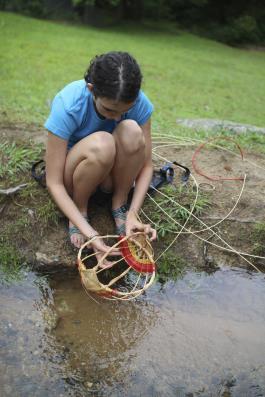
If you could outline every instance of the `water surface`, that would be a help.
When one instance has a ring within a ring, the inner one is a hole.
[[[1,309],[0,334],[1,354],[0,358],[1,396],[39,396],[186,396],[243,396],[250,397],[265,396],[265,288],[264,275],[248,272],[242,269],[223,269],[211,274],[189,271],[181,279],[152,286],[145,295],[135,301],[126,302],[96,301],[89,298],[83,290],[78,276],[63,274],[46,280],[33,273],[29,273],[24,281],[0,288]]]

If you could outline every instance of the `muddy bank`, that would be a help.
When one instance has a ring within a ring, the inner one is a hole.
[[[264,224],[265,207],[264,203],[265,189],[265,158],[263,154],[249,152],[244,148],[244,158],[243,162],[236,149],[232,148],[232,152],[218,148],[204,148],[197,157],[197,163],[206,175],[232,178],[245,177],[244,188],[242,180],[212,181],[196,174],[192,168],[191,159],[197,145],[178,146],[173,144],[169,147],[154,147],[154,164],[158,169],[164,162],[156,157],[157,153],[170,161],[176,160],[190,168],[199,186],[199,196],[207,191],[209,195],[210,205],[199,216],[201,221],[189,222],[175,242],[172,247],[174,253],[181,256],[189,265],[216,269],[226,264],[249,267],[250,266],[240,255],[230,252],[234,251],[264,257],[265,253],[264,240],[259,242],[259,236],[254,233],[257,224]],[[46,190],[40,187],[31,177],[29,168],[27,173],[18,174],[16,180],[2,177],[0,181],[0,188],[9,188],[11,183],[28,183],[27,189],[9,197],[1,196],[0,208],[1,220],[0,230],[3,244],[7,241],[20,252],[26,262],[33,264],[35,268],[53,270],[64,267],[74,267],[76,260],[77,250],[70,246],[67,228],[67,220],[53,205]],[[26,146],[30,140],[38,144],[45,144],[46,133],[43,129],[30,128],[23,126],[2,126],[0,133],[0,141],[18,141]],[[92,225],[101,234],[110,234],[114,232],[114,225],[108,206],[102,206],[95,202],[90,205],[89,210]],[[174,236],[169,234],[165,239],[161,238],[154,245],[155,252],[161,252],[172,240]],[[257,265],[264,269],[264,259],[244,256]],[[215,234],[200,231],[214,224],[218,225],[213,229]],[[175,183],[177,187],[180,183],[180,172],[177,167],[175,171],[176,178]],[[218,245],[224,247],[226,251],[219,249]],[[202,239],[206,239],[210,243],[205,243]]]

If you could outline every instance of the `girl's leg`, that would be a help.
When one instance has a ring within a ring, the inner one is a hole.
[[[85,216],[87,215],[87,204],[90,197],[97,187],[106,177],[110,172],[114,163],[116,149],[115,148],[115,142],[112,135],[103,131],[99,131],[88,136],[77,143],[69,152],[66,159],[64,178],[64,182],[68,193],[72,196],[73,200],[82,214]],[[76,232],[71,235],[71,241],[76,247],[80,247],[84,242],[84,236],[80,233]],[[69,221],[69,227],[73,226]]]
[[[113,186],[113,193],[112,206],[113,210],[116,210],[127,203],[128,195],[132,186],[144,164],[145,158],[145,141],[142,129],[134,120],[124,120],[118,125],[113,134],[116,145],[116,153],[115,162],[111,174]],[[122,225],[125,225],[125,220],[118,216],[115,220],[117,227],[122,231]]]

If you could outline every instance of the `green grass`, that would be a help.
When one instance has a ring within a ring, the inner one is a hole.
[[[264,97],[265,87],[265,53],[235,49],[210,40],[203,39],[174,29],[156,29],[133,26],[100,29],[34,19],[14,14],[0,12],[0,60],[1,64],[0,123],[20,123],[41,126],[48,115],[50,104],[55,94],[65,85],[74,80],[81,79],[91,58],[98,54],[112,50],[125,50],[131,52],[140,63],[144,76],[143,88],[154,104],[153,129],[156,133],[170,134],[197,139],[207,138],[211,134],[203,131],[195,132],[176,125],[176,118],[218,118],[265,127]],[[0,187],[4,188],[16,183],[28,183],[27,187],[19,192],[9,206],[5,216],[10,218],[9,223],[0,227],[1,234],[0,245],[0,273],[6,274],[6,278],[19,278],[23,259],[19,253],[24,243],[31,239],[34,231],[40,233],[44,229],[59,222],[59,213],[46,190],[41,189],[30,178],[29,170],[32,163],[41,156],[41,148],[28,143],[14,144],[3,142],[0,146]],[[160,281],[180,277],[186,265],[182,259],[170,253],[163,258],[159,274]],[[265,151],[265,137],[255,134],[249,134],[237,138],[242,146],[249,149]],[[172,223],[150,207],[151,213],[156,214],[161,223],[158,230],[160,236],[167,236],[169,229],[172,233]],[[178,219],[182,225],[187,216],[187,212],[160,200],[161,206],[167,205],[173,217]],[[194,197],[185,192],[173,191],[172,195],[188,208]],[[208,198],[200,197],[196,208],[197,214],[207,208]],[[3,196],[0,201],[0,207],[6,203],[7,198]],[[9,245],[16,235],[15,244]]]
[[[4,141],[0,143],[0,188],[14,187],[19,184],[26,184],[24,188],[12,196],[0,195],[0,210],[1,214],[0,235],[0,279],[5,282],[9,282],[14,280],[18,280],[23,277],[25,266],[23,255],[25,245],[31,244],[36,234],[40,239],[44,230],[58,224],[60,214],[47,190],[42,188],[32,179],[30,170],[33,163],[42,156],[43,149],[41,145],[37,145],[30,142],[14,142]]]
[[[169,280],[176,280],[183,277],[188,267],[188,266],[184,259],[174,253],[168,251],[167,253],[162,256],[159,262],[159,265],[157,269],[157,280],[162,284],[163,284]]]
[[[253,244],[253,254],[263,256],[265,255],[265,223],[257,223],[255,226],[253,232],[252,230],[251,240]]]
[[[265,125],[264,99],[265,85],[265,53],[232,48],[213,41],[197,37],[183,32],[165,31],[140,28],[131,25],[124,28],[100,29],[39,20],[2,12],[0,16],[1,52],[1,100],[0,107],[2,120],[12,122],[21,122],[42,125],[49,112],[49,105],[56,92],[69,82],[81,78],[90,60],[94,55],[111,50],[127,50],[135,56],[141,65],[144,76],[144,89],[155,105],[154,124],[165,132],[171,128],[178,132],[180,128],[175,126],[175,119],[184,117],[193,118],[201,117],[226,119],[261,126]]]
[[[5,195],[0,195],[0,207],[7,205],[12,200],[16,205],[16,196],[17,196],[24,201],[23,205],[17,204],[20,209],[14,217],[14,221],[9,223],[8,227],[10,231],[6,237],[7,243],[12,236],[16,235],[25,237],[28,231],[24,229],[30,225],[30,217],[28,213],[27,205],[29,201],[32,203],[36,202],[36,198],[39,198],[41,191],[36,183],[31,178],[31,172],[30,172],[32,164],[41,157],[42,149],[41,145],[36,145],[31,142],[27,143],[29,144],[5,141],[0,143],[0,188],[14,187],[21,184],[25,184],[25,187],[18,193],[11,198]],[[47,221],[54,218],[56,213],[55,209],[55,205],[46,192],[45,200],[42,194],[36,206],[37,219],[47,223]],[[19,213],[24,211],[22,217]],[[24,204],[26,208],[22,208]]]
[[[23,279],[25,271],[26,265],[23,260],[22,254],[21,256],[15,247],[5,241],[2,241],[2,236],[0,239],[0,284],[4,284],[9,283]]]
[[[170,184],[159,188],[162,194],[156,193],[154,198],[155,202],[152,199],[146,200],[143,209],[148,218],[154,222],[159,237],[163,238],[167,236],[172,236],[172,233],[177,233],[180,231],[181,227],[186,221],[190,217],[190,219],[186,225],[187,228],[192,221],[194,224],[194,218],[189,216],[194,204],[195,196],[195,191],[192,190],[192,186],[187,185],[185,186],[180,185],[176,187]],[[208,209],[211,204],[209,194],[201,193],[198,198],[193,211],[193,215],[199,216]],[[167,215],[158,207],[159,206],[164,210],[166,210]],[[180,224],[173,223],[172,218]]]
[[[36,161],[40,158],[42,149],[40,145],[32,145],[34,144],[26,145],[25,143],[21,145],[15,142],[3,141],[5,142],[0,142],[0,186],[1,184],[1,180],[5,177],[9,177],[9,182],[13,182],[19,172],[28,172],[32,165],[32,163]]]

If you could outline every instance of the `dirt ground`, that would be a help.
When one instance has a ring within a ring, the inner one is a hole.
[[[243,258],[238,255],[207,244],[199,239],[198,236],[202,237],[231,250],[252,254],[255,243],[252,237],[254,228],[257,223],[265,223],[265,155],[251,152],[244,148],[244,159],[242,160],[238,148],[232,145],[233,153],[219,148],[204,147],[198,155],[196,161],[198,167],[209,176],[231,178],[241,178],[246,175],[245,185],[237,206],[227,219],[213,229],[224,241],[208,232],[195,235],[187,234],[182,234],[173,245],[173,251],[182,256],[189,264],[208,269],[229,265],[251,267]],[[190,168],[199,185],[199,195],[204,191],[209,190],[211,205],[199,218],[207,225],[212,225],[223,219],[232,209],[242,191],[242,180],[213,181],[199,175],[193,170],[191,158],[198,145],[177,146],[163,147],[154,150],[154,164],[157,169],[165,162],[155,156],[155,152],[170,161],[176,161]],[[38,268],[52,268],[60,266],[74,266],[76,259],[77,251],[69,245],[67,230],[67,220],[62,216],[58,226],[49,228],[43,233],[39,233],[32,229],[32,239],[24,243],[21,249],[30,262],[34,262]],[[45,143],[46,133],[43,129],[31,128],[30,130],[24,126],[11,126],[0,127],[0,139],[26,141],[30,139],[36,142]],[[93,203],[90,212],[92,225],[102,234],[109,234],[114,232],[114,225],[108,208]],[[261,269],[265,270],[265,259],[244,256]],[[166,243],[162,240],[154,244],[155,253],[171,241],[167,239]],[[6,209],[1,215],[2,222],[11,222]],[[176,184],[180,181],[180,170],[176,167]],[[197,222],[195,230],[206,227]],[[265,252],[261,252],[260,256],[265,256]],[[0,186],[2,188],[7,188],[11,186]]]
[[[251,254],[254,250],[255,242],[253,231],[256,225],[265,223],[265,155],[252,153],[243,148],[243,161],[239,151],[235,146],[232,153],[223,149],[206,146],[196,155],[196,164],[202,173],[212,178],[245,178],[245,183],[241,180],[220,180],[214,181],[197,174],[192,165],[192,157],[198,145],[188,146],[159,148],[159,155],[171,161],[174,160],[190,168],[192,173],[198,184],[199,190],[199,195],[205,191],[209,192],[211,205],[204,214],[199,217],[207,226],[215,224],[230,214],[227,218],[213,229],[224,241],[207,233],[200,233],[196,235],[182,235],[177,241],[175,247],[176,252],[182,252],[188,262],[194,261],[200,267],[218,267],[227,265],[242,266],[251,266],[240,256],[205,243],[197,237],[202,237],[225,248]],[[252,258],[244,256],[253,263],[265,268],[265,259]],[[197,223],[195,230],[205,228],[203,224]],[[259,256],[265,256],[264,250]],[[230,213],[236,203],[234,210]],[[157,164],[156,157],[154,160]]]

